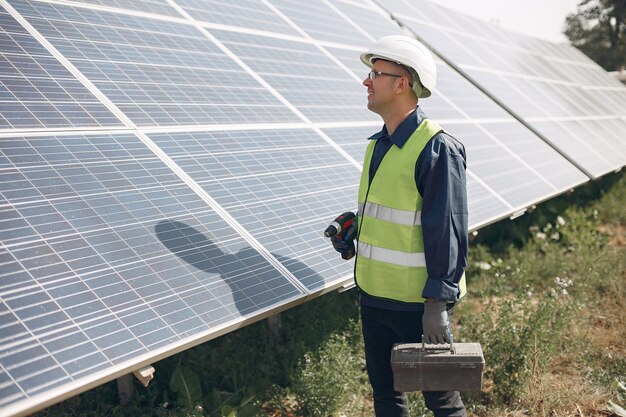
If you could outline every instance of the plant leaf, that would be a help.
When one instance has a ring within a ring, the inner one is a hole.
[[[198,375],[188,367],[180,366],[173,372],[170,381],[170,389],[177,393],[177,398],[179,403],[184,406],[192,406],[200,402],[202,398],[202,389]]]
[[[608,410],[620,417],[626,417],[626,411],[625,409],[609,400],[608,403]]]
[[[230,406],[226,405],[222,407],[221,412],[221,416],[224,417],[237,417],[237,410]]]

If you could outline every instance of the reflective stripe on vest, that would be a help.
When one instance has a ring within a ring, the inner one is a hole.
[[[373,260],[405,267],[424,267],[426,266],[424,253],[407,253],[384,248],[378,247],[363,243],[359,243],[359,256],[365,257]]]
[[[389,222],[395,223],[408,226],[416,226],[421,225],[421,211],[413,212],[411,211],[395,209],[370,202],[365,206],[365,212],[363,209],[364,204],[359,203],[358,208],[359,217],[366,216]]]

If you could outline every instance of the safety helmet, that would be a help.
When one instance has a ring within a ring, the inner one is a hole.
[[[432,55],[426,47],[416,39],[400,35],[389,35],[381,38],[367,51],[359,56],[361,59],[370,69],[376,59],[382,59],[395,62],[409,68],[413,77],[412,88],[418,98],[425,98],[430,96],[436,85],[436,65]]]

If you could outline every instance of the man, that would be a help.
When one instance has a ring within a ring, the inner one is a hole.
[[[405,394],[394,391],[390,359],[393,343],[421,342],[423,336],[427,343],[446,343],[450,341],[449,319],[455,303],[465,292],[464,270],[466,265],[468,223],[465,171],[466,163],[464,146],[427,118],[418,104],[418,98],[430,97],[436,83],[436,65],[429,51],[417,40],[403,36],[386,36],[377,41],[360,59],[372,70],[362,84],[367,88],[368,109],[380,115],[384,122],[382,130],[371,137],[366,153],[359,191],[358,235],[333,238],[333,245],[340,254],[353,247],[352,239],[357,239],[357,255],[355,263],[355,280],[360,294],[362,323],[368,375],[373,388],[376,417],[408,417]],[[426,405],[436,417],[467,416],[459,392],[423,392]]]

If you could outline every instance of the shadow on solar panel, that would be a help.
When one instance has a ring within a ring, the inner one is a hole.
[[[193,227],[179,221],[169,220],[163,220],[155,226],[156,235],[166,248],[186,262],[201,271],[211,274],[220,274],[224,285],[212,287],[211,291],[218,300],[231,294],[237,310],[242,315],[253,313],[261,307],[271,304],[275,299],[275,293],[281,291],[274,283],[270,282],[276,274],[274,270],[258,264],[259,254],[254,248],[247,247],[231,254],[223,252],[216,244],[205,235]],[[277,260],[291,270],[308,277],[314,285],[323,285],[324,281],[322,277],[302,262],[272,252],[272,254]],[[291,291],[291,285],[286,285],[286,291]],[[268,280],[263,278],[267,274]]]

